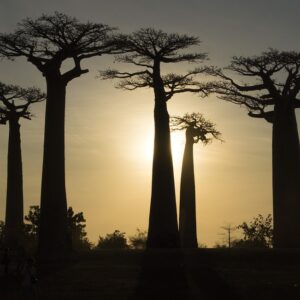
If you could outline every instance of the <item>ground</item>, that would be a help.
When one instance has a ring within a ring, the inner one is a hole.
[[[41,300],[71,300],[84,299],[88,300],[141,299],[162,299],[166,300],[181,299],[221,299],[256,300],[265,299],[300,300],[300,250],[276,250],[272,249],[260,250],[234,249],[199,249],[190,251],[168,250],[160,250],[148,252],[129,250],[103,250],[77,254],[68,264],[45,264],[39,267],[38,281],[35,288]],[[9,300],[20,299],[20,291],[13,265],[5,277],[1,268],[0,295],[0,300]]]

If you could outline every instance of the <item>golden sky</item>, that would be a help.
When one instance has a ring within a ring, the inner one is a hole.
[[[125,70],[127,66],[113,63],[113,57],[105,56],[85,61],[83,65],[91,71],[68,84],[66,114],[66,176],[68,203],[76,211],[83,211],[87,221],[88,236],[95,243],[98,237],[117,229],[132,235],[136,228],[147,229],[150,200],[153,135],[153,92],[149,89],[131,92],[114,89],[115,82],[96,79],[97,71],[112,66]],[[64,12],[81,20],[105,23],[127,32],[144,27],[153,27],[167,31],[198,35],[203,42],[198,51],[208,53],[210,60],[206,63],[227,66],[232,55],[249,55],[258,54],[270,47],[286,50],[299,50],[300,42],[298,31],[300,20],[297,14],[300,7],[299,1],[207,1],[139,1],[135,0],[123,1],[42,1],[2,0],[0,4],[0,23],[2,32],[11,32],[20,20],[26,17],[38,17],[43,13],[51,13],[56,10]],[[168,105],[170,115],[179,115],[189,112],[201,112],[208,119],[216,123],[217,129],[222,132],[224,143],[216,141],[206,146],[197,143],[194,150],[197,203],[198,241],[210,246],[222,240],[220,227],[230,223],[234,225],[250,220],[259,214],[266,215],[272,211],[271,158],[271,125],[263,121],[249,118],[244,108],[218,100],[214,95],[204,100],[191,93],[172,98]],[[25,211],[29,211],[27,206],[39,204],[40,194],[44,116],[44,104],[37,104],[32,108],[35,118],[31,121],[26,120],[21,122]],[[34,85],[44,90],[45,86],[44,78],[31,64],[22,59],[12,62],[0,61],[0,81],[26,87]],[[6,184],[6,166],[8,126],[0,126],[0,219],[4,220]],[[174,132],[172,136],[172,141],[177,197],[178,203],[181,166],[184,144],[184,132]],[[174,69],[179,72],[192,69],[192,65],[180,65]]]

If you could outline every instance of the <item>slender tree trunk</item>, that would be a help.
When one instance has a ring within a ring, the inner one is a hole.
[[[273,143],[272,147],[273,151],[273,202],[274,224],[274,246],[278,248],[300,248],[300,154],[299,141],[295,111],[293,107],[288,103],[283,101],[275,106],[275,114],[273,126]]]
[[[197,240],[196,223],[195,191],[194,165],[193,158],[193,149],[194,141],[192,133],[189,127],[186,132],[186,141],[183,159],[182,168],[181,178],[180,195],[180,205],[179,226],[179,230],[182,248],[197,248],[198,246]]]
[[[6,241],[9,246],[17,246],[22,244],[23,230],[23,189],[22,168],[21,147],[20,130],[20,126],[18,122],[18,117],[11,117],[9,120],[9,134],[8,151],[7,174],[7,190],[6,205],[5,228],[5,237]]]
[[[173,168],[169,123],[169,115],[167,109],[167,105],[165,101],[159,101],[157,98],[155,102],[154,117],[155,127],[154,150],[152,174],[152,187],[151,202],[148,233],[147,248],[175,248],[180,246],[177,219],[175,192]]]
[[[65,184],[65,153],[64,139],[65,107],[66,85],[61,82],[60,78],[47,76],[47,94],[45,124],[44,145],[41,198],[41,213],[39,239],[39,254],[42,259],[48,260],[65,258],[68,252],[67,231],[67,204]]]

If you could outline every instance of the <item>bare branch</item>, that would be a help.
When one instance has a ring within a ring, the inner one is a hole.
[[[54,63],[59,70],[63,61],[68,58],[79,60],[108,53],[118,53],[118,47],[111,35],[115,29],[106,25],[87,22],[88,23],[81,23],[76,19],[61,13],[56,12],[52,15],[43,15],[39,18],[35,20],[28,18],[24,20],[19,25],[18,29],[12,34],[0,34],[0,57],[12,58],[20,56],[24,56],[42,72],[45,74],[48,68],[53,67]],[[78,72],[78,67],[75,67],[67,77],[73,77],[75,72],[77,77],[79,73],[83,74],[83,71]]]
[[[32,116],[28,109],[31,104],[45,100],[46,95],[36,88],[29,88],[25,89],[15,85],[7,85],[0,82],[0,102],[2,105],[0,108],[0,113],[2,118],[9,119],[13,115],[18,118],[22,117],[28,119]]]

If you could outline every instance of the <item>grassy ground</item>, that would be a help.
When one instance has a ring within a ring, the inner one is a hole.
[[[90,300],[137,299],[141,300],[148,299],[225,299],[258,300],[263,299],[300,300],[300,250],[272,250],[218,249],[200,249],[198,250],[182,252],[171,250],[144,252],[140,251],[100,251],[80,254],[73,262],[63,266],[54,264],[44,265],[40,268],[37,288],[40,300],[54,300],[58,299],[71,300],[83,299]],[[11,271],[9,276],[0,275],[0,300],[6,300],[20,299],[14,273]]]

